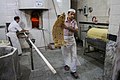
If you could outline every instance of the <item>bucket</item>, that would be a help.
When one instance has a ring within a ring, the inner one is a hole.
[[[4,47],[0,47],[0,80],[16,80],[20,78],[20,67],[18,55],[18,52],[16,48],[8,46]]]

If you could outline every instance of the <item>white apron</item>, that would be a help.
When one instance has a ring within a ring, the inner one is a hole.
[[[63,56],[64,58],[65,65],[68,65],[69,66],[71,71],[74,72],[76,72],[76,66],[79,65],[80,65],[80,63],[77,57],[77,53],[76,44],[74,36],[64,36],[64,40],[67,42],[66,46],[63,46],[61,47]]]
[[[18,50],[18,54],[22,54],[21,46],[17,36],[16,33],[17,32],[9,32],[6,34],[9,38],[10,37],[13,47],[17,48]]]

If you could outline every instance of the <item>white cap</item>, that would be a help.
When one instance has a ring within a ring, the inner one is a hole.
[[[76,13],[75,9],[69,9],[68,12],[72,12]]]

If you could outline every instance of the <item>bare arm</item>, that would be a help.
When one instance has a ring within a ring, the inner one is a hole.
[[[28,30],[25,30],[23,29],[19,32],[28,32]]]
[[[28,33],[30,31],[22,29],[21,31],[17,32],[17,36],[18,35],[22,33],[27,32]]]
[[[75,29],[71,27],[69,27],[65,28],[72,32],[78,32],[78,29]]]
[[[29,31],[27,30],[22,29],[21,31],[17,32],[17,36],[20,38],[27,38],[22,36],[20,35],[24,35],[24,32],[28,34],[29,34]]]
[[[78,32],[78,28],[75,29],[71,27],[67,27],[65,24],[62,26],[65,30],[66,29],[72,32]]]

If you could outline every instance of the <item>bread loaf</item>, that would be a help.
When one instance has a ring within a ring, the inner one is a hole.
[[[60,27],[64,25],[65,19],[65,13],[64,13],[60,15],[55,22],[53,26],[52,33],[54,44],[56,49],[57,48],[63,46],[65,44],[64,37],[64,28]]]

